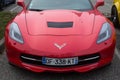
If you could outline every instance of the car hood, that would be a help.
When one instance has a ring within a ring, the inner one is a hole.
[[[68,10],[47,10],[45,11],[38,12],[32,11],[28,11],[26,14],[26,21],[28,32],[31,35],[88,35],[92,34],[94,22],[94,17],[96,16],[92,13],[88,12],[83,12]]]

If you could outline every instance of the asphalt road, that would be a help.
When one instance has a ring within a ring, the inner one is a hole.
[[[0,80],[120,80],[120,57],[119,53],[120,49],[120,30],[116,29],[117,35],[117,44],[114,57],[112,64],[103,68],[95,70],[90,72],[84,73],[77,73],[73,72],[69,73],[52,73],[48,72],[42,73],[35,73],[25,70],[15,67],[12,66],[8,64],[6,56],[6,54],[4,51],[2,55],[0,55]],[[105,0],[105,6],[100,8],[100,12],[101,11],[106,14],[110,14],[111,4],[112,6],[112,0]],[[11,11],[12,13],[13,11],[20,12],[18,11],[22,8],[16,7],[16,5],[13,5],[5,9],[7,10],[7,9]],[[93,2],[94,4],[94,0],[92,0]]]

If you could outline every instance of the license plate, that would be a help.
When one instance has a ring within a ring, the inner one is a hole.
[[[42,59],[42,63],[46,65],[50,65],[53,66],[51,65],[56,66],[62,66],[73,65],[78,64],[78,57],[68,58],[53,58],[43,57]]]

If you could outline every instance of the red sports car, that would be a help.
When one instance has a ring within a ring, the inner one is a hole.
[[[24,4],[24,0],[18,0],[17,4],[23,7],[23,9],[14,19],[9,22],[6,28],[5,35],[5,39],[6,51],[8,59],[8,61],[12,64],[17,66],[23,68],[36,72],[50,71],[59,72],[75,71],[80,72],[86,72],[94,69],[99,68],[108,64],[112,62],[114,52],[116,39],[115,35],[115,31],[112,23],[100,13],[97,9],[98,7],[103,5],[105,1],[101,0],[97,0],[97,2],[95,6],[91,4],[90,0],[31,0],[28,5]]]

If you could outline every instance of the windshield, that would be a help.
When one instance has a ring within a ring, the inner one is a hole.
[[[61,9],[76,10],[81,10],[79,11],[84,10],[89,10],[93,9],[91,2],[88,0],[31,0],[31,1],[28,7],[29,10],[46,10]]]

